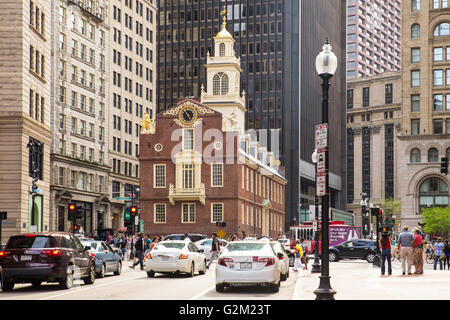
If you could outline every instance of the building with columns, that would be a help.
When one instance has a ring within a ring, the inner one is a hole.
[[[284,232],[285,216],[285,186],[287,182],[280,170],[279,163],[272,154],[260,146],[256,136],[245,132],[245,115],[246,111],[244,93],[240,91],[240,76],[242,69],[233,49],[234,39],[227,30],[225,16],[222,29],[214,39],[214,53],[207,58],[207,88],[203,86],[200,99],[188,98],[180,100],[175,106],[157,114],[155,120],[147,119],[140,136],[141,152],[140,156],[141,176],[141,210],[145,223],[145,231],[157,235],[166,235],[172,233],[199,233],[206,234],[219,231],[215,222],[226,222],[225,231],[229,234],[264,235],[275,237]]]
[[[400,175],[398,181],[402,207],[401,223],[413,226],[422,221],[421,213],[424,208],[435,207],[445,207],[449,205],[449,190],[450,180],[440,173],[440,162],[442,157],[450,156],[450,48],[449,44],[450,32],[450,9],[447,1],[443,0],[402,1],[402,28],[404,32],[402,39],[402,124],[401,133],[398,138],[398,159]]]
[[[401,101],[402,89],[400,72],[386,72],[374,76],[348,80],[347,97],[347,210],[354,213],[356,225],[362,226],[361,203],[362,198],[361,194],[365,193],[369,198],[371,203],[380,203],[391,198],[396,201],[400,200],[400,187],[398,180],[402,174],[399,170],[400,163],[396,155],[399,149],[398,138],[401,128]]]

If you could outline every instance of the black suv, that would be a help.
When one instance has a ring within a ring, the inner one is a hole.
[[[61,288],[68,289],[73,286],[74,279],[81,278],[85,284],[93,284],[95,281],[95,266],[94,258],[89,254],[90,247],[84,247],[78,239],[70,234],[66,233],[42,233],[15,235],[10,238],[5,247],[0,253],[1,286],[3,291],[11,291],[16,283],[30,283],[35,287],[39,287],[42,282],[59,282]]]
[[[185,238],[185,234],[172,234],[164,237],[164,240],[184,240]],[[198,234],[188,234],[189,239],[193,242],[196,242],[200,240],[206,239],[206,235]]]
[[[362,239],[360,240],[357,239],[344,242],[340,244],[329,248],[329,262],[336,262],[342,259],[359,259],[366,260],[372,264],[376,256],[376,241]]]

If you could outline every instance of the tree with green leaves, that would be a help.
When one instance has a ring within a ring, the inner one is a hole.
[[[425,209],[422,213],[423,219],[423,223],[425,223],[424,229],[424,233],[429,234],[433,233],[433,234],[442,236],[447,238],[450,233],[450,207],[441,208],[440,206],[435,208],[431,208]]]

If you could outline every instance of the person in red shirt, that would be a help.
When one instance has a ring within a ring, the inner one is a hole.
[[[420,236],[420,232],[417,228],[415,229],[414,230],[414,235],[413,256],[413,264],[415,268],[415,270],[414,274],[423,274],[423,239],[421,235]]]
[[[379,244],[381,251],[381,257],[382,261],[381,266],[381,274],[385,276],[385,263],[387,259],[388,265],[388,275],[392,275],[391,254],[392,241],[388,234],[387,233],[383,233],[381,239],[379,240]]]

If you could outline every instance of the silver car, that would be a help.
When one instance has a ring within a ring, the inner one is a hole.
[[[206,256],[207,260],[211,260],[210,259],[212,255],[211,248],[212,250],[212,239],[204,239],[196,242],[195,243],[200,250],[203,250],[204,255]],[[222,253],[225,248],[228,244],[228,241],[222,239],[218,239],[219,243],[220,253],[218,254]]]

